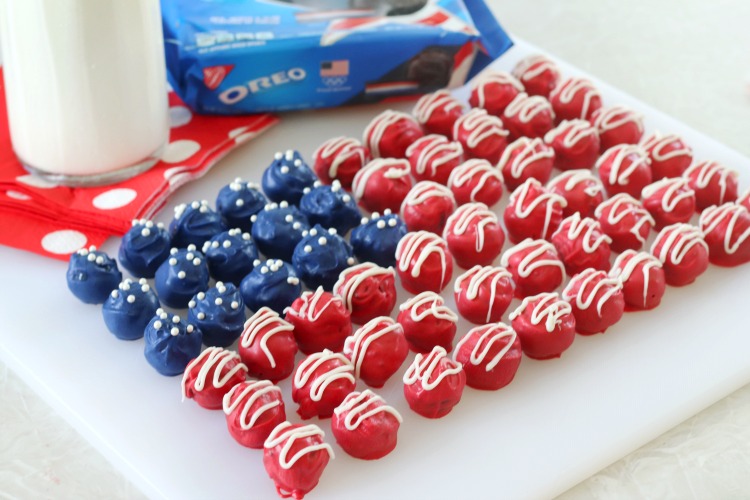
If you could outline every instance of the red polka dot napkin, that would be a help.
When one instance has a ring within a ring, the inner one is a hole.
[[[93,188],[72,188],[53,185],[27,173],[13,154],[9,133],[2,71],[0,66],[0,221],[0,244],[29,251],[50,257],[67,260],[69,254],[84,246],[101,245],[108,237],[125,234],[134,218],[151,218],[165,203],[171,193],[184,184],[200,177],[233,148],[253,138],[277,122],[277,117],[268,114],[243,116],[205,116],[193,114],[173,92],[169,94],[171,128],[170,141],[159,163],[143,174],[116,184]]]

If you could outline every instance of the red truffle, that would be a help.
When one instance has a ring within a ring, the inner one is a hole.
[[[696,162],[684,172],[683,177],[688,180],[689,187],[695,191],[697,209],[701,211],[712,205],[719,205],[737,200],[738,194],[738,176],[737,172],[730,170],[718,163],[713,161]]]
[[[483,324],[499,322],[513,299],[514,293],[514,285],[511,273],[501,267],[483,266],[477,265],[472,268],[457,278],[454,285],[454,294],[456,306],[459,314],[470,322],[476,324]]]
[[[242,363],[238,354],[220,347],[209,347],[188,364],[183,375],[182,384],[182,391],[183,399],[192,398],[202,407],[208,409],[221,409],[224,395],[235,385],[244,381],[246,377],[247,367]]]
[[[655,227],[659,229],[672,224],[689,222],[696,208],[695,192],[691,189],[685,179],[679,177],[675,178],[664,178],[645,187],[642,192],[643,204],[655,221]]]
[[[447,351],[451,351],[453,341],[457,328],[458,317],[454,312],[444,305],[444,300],[438,295],[432,292],[424,292],[403,303],[400,307],[400,311],[397,318],[398,323],[402,325],[405,337],[411,350],[422,353],[427,353],[436,346],[441,346]]]
[[[627,310],[649,310],[659,306],[664,293],[666,284],[664,272],[658,259],[646,252],[638,252],[634,250],[626,250],[617,257],[609,273],[610,277],[619,279],[623,285],[623,295]]]
[[[537,295],[526,297],[515,311],[510,314],[512,326],[521,339],[521,345],[524,353],[531,358],[541,360],[560,357],[562,353],[570,347],[575,339],[576,323],[570,303],[561,299],[557,293],[542,293]]]
[[[223,410],[226,416],[227,427],[230,434],[240,445],[255,449],[262,449],[264,442],[275,427],[286,420],[285,408],[280,388],[267,380],[248,380],[234,386],[223,398]]]
[[[453,259],[445,241],[440,236],[424,231],[407,233],[399,242],[396,250],[397,272],[404,288],[411,293],[417,293],[428,290],[438,292],[442,291],[452,278],[453,268]]]
[[[601,150],[604,151],[614,146],[621,144],[638,144],[642,137],[644,128],[643,121],[643,116],[629,108],[621,105],[616,105],[611,107],[601,108],[592,115],[593,123],[599,134],[601,145]]]
[[[501,170],[506,187],[512,191],[528,179],[532,177],[545,184],[550,178],[554,162],[554,150],[543,142],[542,138],[533,138],[521,137],[509,145],[505,150],[498,164],[498,168]]]
[[[606,191],[609,196],[621,193],[626,193],[639,200],[643,188],[652,183],[652,177],[649,157],[640,146],[626,144],[615,146],[604,152],[596,164],[599,176]]]
[[[413,177],[418,181],[430,180],[442,184],[446,184],[451,173],[463,160],[463,147],[459,142],[451,141],[442,135],[430,134],[417,140],[407,149],[406,154],[410,164]]]
[[[703,237],[701,230],[689,224],[678,223],[664,228],[658,234],[651,247],[650,251],[662,264],[667,284],[674,286],[684,286],[691,283],[708,268],[709,262],[708,256],[709,248]]]
[[[429,354],[417,354],[412,364],[404,375],[404,395],[411,409],[416,413],[427,418],[440,418],[448,414],[460,401],[466,382],[466,376],[460,364],[448,358],[446,350],[437,345]]]
[[[507,106],[502,117],[504,126],[508,129],[510,138],[515,140],[521,137],[538,138],[542,138],[555,127],[555,115],[551,105],[545,97],[539,96],[530,96],[525,93],[521,93]]]
[[[562,197],[547,190],[540,182],[533,178],[529,178],[511,194],[508,205],[505,210],[503,216],[509,238],[513,243],[517,243],[527,238],[538,239],[548,239],[559,225],[562,219],[562,212],[566,202]]]
[[[456,210],[456,202],[452,191],[446,186],[430,181],[420,181],[412,188],[402,204],[401,211],[401,216],[405,223],[408,230],[413,232],[423,230],[441,235],[448,217]]]
[[[642,147],[647,153],[651,161],[652,177],[654,181],[664,178],[680,177],[691,164],[693,157],[692,150],[678,135],[670,135],[662,136],[658,132],[651,136],[642,142]]]
[[[571,77],[557,84],[550,94],[549,99],[556,116],[558,123],[567,120],[582,119],[593,122],[592,117],[595,112],[601,108],[602,104],[601,95],[595,87],[592,82],[584,78],[576,77]]]
[[[604,234],[598,221],[587,217],[582,217],[576,213],[562,221],[556,232],[552,235],[551,240],[564,262],[567,273],[572,276],[590,268],[607,271],[610,269],[610,260],[611,251],[610,246],[611,238]]]
[[[614,196],[597,207],[595,214],[604,233],[608,235],[612,240],[610,245],[611,249],[617,252],[621,252],[627,249],[639,250],[643,247],[655,223],[652,217],[639,201],[627,194],[622,193]]]
[[[555,150],[555,165],[559,170],[590,169],[595,165],[600,151],[600,142],[597,130],[587,120],[567,120],[562,122],[555,128],[547,133],[544,137],[545,142]]]
[[[709,251],[709,261],[719,266],[730,267],[741,265],[750,261],[750,211],[744,206],[734,203],[727,203],[717,206],[712,206],[704,210],[700,217],[699,224]]]
[[[453,170],[448,181],[448,186],[453,193],[456,201],[459,205],[472,202],[480,202],[490,207],[494,205],[501,199],[503,191],[503,181],[499,170],[485,160],[479,159],[473,159],[465,162]]]
[[[423,131],[417,121],[406,113],[390,110],[386,110],[378,115],[369,123],[364,132],[364,144],[371,152],[374,158],[405,158],[405,152],[412,143],[424,135]]]
[[[588,169],[577,169],[563,172],[552,179],[546,186],[549,190],[565,199],[566,204],[563,210],[563,215],[567,217],[579,212],[583,217],[590,217],[594,215],[596,208],[604,201],[604,189],[599,179]]]
[[[410,163],[404,159],[385,158],[372,160],[354,176],[352,187],[352,191],[359,204],[370,212],[383,212],[388,209],[397,214],[404,199],[412,187],[412,181],[410,175]]]
[[[741,196],[739,196],[736,203],[745,207],[749,210],[750,210],[750,189],[746,190]]]
[[[489,265],[500,253],[505,240],[505,236],[496,214],[489,210],[487,206],[481,203],[469,203],[459,207],[447,220],[443,235],[450,251],[459,266],[466,269],[476,264]]]
[[[551,292],[561,285],[565,276],[565,270],[564,265],[553,245],[547,241],[539,239],[535,240],[528,238],[505,251],[501,260],[501,265],[511,273],[515,286],[515,297],[522,298],[544,292]]]
[[[489,114],[484,109],[474,108],[459,118],[454,125],[453,138],[463,146],[464,151],[468,157],[484,159],[493,164],[497,163],[507,143],[508,132],[503,126],[501,119]]]
[[[386,404],[382,398],[369,390],[350,393],[340,406],[335,409],[331,425],[332,432],[337,442],[347,454],[356,458],[367,460],[374,460],[379,459],[390,453],[396,447],[398,430],[402,421],[401,415],[392,407]]]
[[[526,57],[516,64],[511,73],[524,85],[526,91],[531,95],[538,95],[548,97],[557,84],[560,78],[560,71],[556,64],[546,56],[540,54]]]
[[[520,93],[524,91],[523,85],[514,77],[508,73],[500,71],[495,71],[487,70],[481,74],[478,78],[474,79],[471,85],[471,93],[469,99],[469,104],[473,107],[486,109],[489,114],[502,118],[504,111],[513,99]]]
[[[325,184],[330,184],[337,179],[345,189],[351,189],[353,179],[357,172],[371,160],[369,151],[360,142],[355,139],[344,137],[334,137],[321,144],[313,154],[314,170],[321,181]]]
[[[603,332],[622,318],[625,304],[622,289],[622,283],[618,278],[609,278],[606,272],[592,269],[587,269],[574,276],[563,291],[562,298],[571,304],[576,323],[576,331],[584,336]]]
[[[293,376],[292,393],[292,400],[300,405],[297,412],[303,420],[317,416],[321,418],[326,418],[331,416],[334,410],[355,387],[354,368],[348,359],[341,353],[334,353],[326,349],[321,352],[310,354],[299,364]]]
[[[456,121],[463,113],[463,107],[461,103],[451,95],[448,91],[442,90],[422,96],[417,102],[414,108],[413,113],[418,123],[429,133],[436,134],[440,134],[448,137],[452,136],[453,127]]]
[[[497,390],[511,383],[520,365],[522,355],[520,338],[512,328],[502,323],[495,323],[474,327],[459,341],[453,354],[454,361],[463,365],[467,385],[480,390]]]
[[[238,352],[243,362],[247,366],[249,375],[253,377],[270,380],[274,382],[284,379],[290,375],[294,369],[295,358],[298,348],[293,332],[294,327],[279,316],[279,314],[267,307],[263,307],[245,322],[238,346]]]
[[[306,291],[285,309],[285,318],[294,328],[294,335],[300,350],[306,354],[328,349],[339,352],[343,347],[344,341],[352,332],[351,317],[341,298],[329,292],[324,291],[321,286],[314,292]]]
[[[357,324],[364,324],[376,317],[390,315],[396,303],[397,295],[395,284],[395,272],[392,267],[384,268],[370,262],[365,262],[346,269],[340,273],[338,281],[334,284],[333,293],[342,299],[346,308],[351,314],[351,321]]]
[[[401,367],[408,354],[409,348],[402,326],[387,316],[382,316],[373,319],[360,328],[351,336],[347,338],[344,347],[344,353],[354,366],[355,377],[361,379],[369,386],[379,388]]]

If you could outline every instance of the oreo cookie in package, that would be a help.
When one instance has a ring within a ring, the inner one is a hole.
[[[460,86],[512,46],[512,42],[482,0],[296,0],[288,1],[260,0],[161,0],[168,74],[172,87],[189,106],[201,113],[234,114],[316,108],[373,102],[389,98],[423,94],[440,88]]]

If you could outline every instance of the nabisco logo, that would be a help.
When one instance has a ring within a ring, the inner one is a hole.
[[[219,99],[225,104],[232,105],[245,99],[248,95],[271,89],[278,86],[305,79],[307,73],[301,68],[291,68],[291,69],[274,73],[270,75],[257,78],[249,81],[245,84],[231,87],[223,91],[219,95]]]
[[[234,65],[218,65],[209,67],[203,69],[203,79],[205,86],[211,90],[216,90],[229,73],[234,69]]]

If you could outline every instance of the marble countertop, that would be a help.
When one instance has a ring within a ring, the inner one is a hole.
[[[508,30],[608,82],[750,157],[750,32],[745,28],[750,15],[750,3],[744,1],[648,0],[570,0],[490,1],[492,8]],[[740,498],[750,493],[750,386],[746,386],[568,491],[560,498]],[[0,498],[142,498],[142,494],[8,368],[0,363],[0,422],[4,423],[0,439]]]

